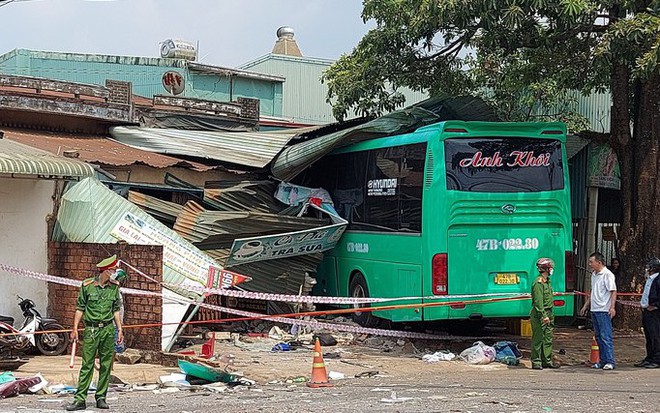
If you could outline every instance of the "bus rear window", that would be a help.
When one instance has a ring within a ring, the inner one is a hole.
[[[535,192],[564,189],[564,181],[561,142],[557,140],[521,138],[494,138],[450,139],[445,140],[445,156],[447,189],[471,192]]]

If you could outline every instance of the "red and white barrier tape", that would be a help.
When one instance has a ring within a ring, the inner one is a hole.
[[[178,299],[158,292],[138,290],[130,288],[121,288],[123,293],[134,295],[160,297],[164,300],[174,301],[183,304],[196,305],[230,314],[238,315],[244,317],[263,319],[277,322],[314,328],[345,332],[402,338],[408,338],[438,340],[460,339],[469,341],[470,337],[463,337],[441,336],[425,333],[369,328],[357,326],[328,323],[316,321],[273,316],[268,318],[262,314],[223,307],[205,303],[200,303],[184,298]],[[35,279],[68,286],[79,287],[82,282],[78,280],[73,280],[69,279],[18,268],[6,265],[0,263],[0,270]]]
[[[493,293],[462,295],[450,295],[418,297],[391,297],[387,298],[369,297],[339,297],[317,296],[308,296],[254,292],[239,290],[233,290],[222,288],[211,288],[191,286],[186,286],[185,289],[201,293],[211,294],[239,298],[244,298],[268,301],[275,301],[295,303],[326,304],[346,305],[381,303],[397,301],[422,300],[426,301],[494,297],[531,297],[531,294],[517,293]],[[174,284],[166,283],[161,283],[125,261],[120,261],[125,265],[137,273],[151,281],[159,283],[168,288],[177,290],[183,287]]]

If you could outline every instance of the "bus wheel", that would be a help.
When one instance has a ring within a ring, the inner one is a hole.
[[[369,298],[369,293],[367,285],[363,275],[359,273],[353,277],[349,286],[349,289],[351,297],[360,298]],[[379,319],[372,314],[372,312],[354,312],[352,317],[355,322],[365,327],[376,327],[379,323]],[[369,307],[369,304],[354,304],[354,308],[360,308]]]

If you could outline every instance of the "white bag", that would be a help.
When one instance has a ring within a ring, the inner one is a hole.
[[[461,353],[459,357],[463,360],[470,364],[486,364],[490,363],[495,360],[496,355],[496,351],[494,347],[488,346],[481,341],[477,341],[470,347],[466,349]]]

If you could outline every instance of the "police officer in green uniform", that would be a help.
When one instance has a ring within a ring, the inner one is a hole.
[[[531,288],[532,308],[530,314],[530,320],[532,331],[532,339],[531,360],[533,369],[554,368],[560,367],[552,362],[552,349],[554,322],[553,307],[553,293],[550,281],[550,277],[554,271],[555,263],[549,258],[539,258],[536,263],[539,275],[533,283]]]
[[[98,383],[95,396],[97,409],[109,409],[106,399],[108,388],[112,363],[114,357],[115,333],[115,325],[117,326],[118,342],[123,342],[123,335],[120,314],[120,301],[119,282],[114,279],[113,275],[118,269],[118,260],[116,254],[98,263],[99,275],[93,278],[84,279],[79,293],[74,321],[74,328],[71,334],[72,341],[78,341],[78,329],[81,319],[84,325],[83,355],[77,390],[74,398],[74,402],[65,407],[67,411],[82,410],[86,409],[86,398],[93,374],[95,357],[98,353],[100,364]]]

